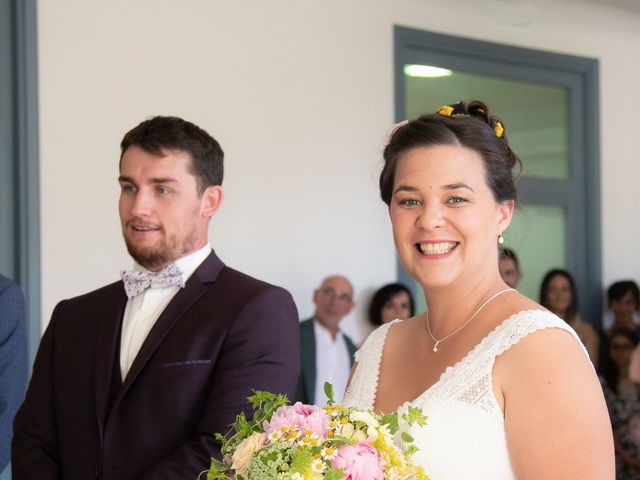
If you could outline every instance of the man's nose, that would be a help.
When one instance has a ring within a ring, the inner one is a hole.
[[[153,196],[147,191],[141,188],[135,195],[132,206],[131,213],[135,216],[147,216],[152,211],[153,207]]]

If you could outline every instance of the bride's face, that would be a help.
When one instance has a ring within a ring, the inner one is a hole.
[[[485,179],[485,169],[481,157],[473,150],[458,146],[438,145],[408,150],[399,160],[396,170],[392,199],[389,209],[395,243],[404,267],[424,288],[445,286],[462,281],[475,282],[489,275],[498,275],[497,235],[505,230],[511,218],[513,202],[497,203]]]

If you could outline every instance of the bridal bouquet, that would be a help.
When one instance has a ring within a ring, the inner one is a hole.
[[[258,391],[248,399],[254,410],[253,420],[248,420],[243,411],[236,419],[227,435],[216,434],[216,439],[222,443],[223,462],[212,458],[211,467],[206,473],[206,480],[402,480],[406,479],[429,480],[422,468],[413,464],[410,457],[418,450],[413,444],[413,439],[406,431],[400,432],[400,426],[425,425],[426,419],[420,409],[411,407],[403,414],[378,415],[371,412],[335,404],[331,384],[324,384],[329,403],[323,408],[299,403],[288,405],[287,396]],[[400,437],[402,448],[395,443],[394,436]]]

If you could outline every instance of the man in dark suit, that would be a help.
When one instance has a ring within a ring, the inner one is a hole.
[[[23,400],[27,377],[27,350],[25,324],[25,306],[23,294],[18,285],[0,274],[0,475],[4,471],[10,461],[11,427],[15,413]]]
[[[323,387],[325,382],[329,382],[333,385],[336,399],[341,400],[346,386],[355,351],[355,346],[349,337],[340,331],[339,324],[343,317],[349,313],[355,305],[353,301],[353,286],[344,276],[335,275],[325,278],[320,287],[314,291],[313,298],[316,307],[313,317],[300,323],[300,342],[302,366],[295,399],[304,403],[320,405],[327,403]]]
[[[252,278],[225,266],[208,245],[208,223],[222,202],[223,153],[217,142],[198,126],[174,117],[156,117],[142,123],[126,134],[121,144],[119,213],[125,242],[135,263],[133,272],[123,272],[123,280],[57,305],[41,342],[27,396],[15,419],[12,464],[14,480],[44,478],[125,480],[132,479],[193,479],[210,465],[210,456],[220,457],[220,446],[214,441],[213,432],[226,432],[239,410],[248,408],[246,400],[252,389],[294,394],[299,370],[299,352],[296,307],[287,291]]]

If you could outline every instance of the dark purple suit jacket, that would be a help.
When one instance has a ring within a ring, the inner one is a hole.
[[[213,432],[225,432],[241,409],[248,409],[246,399],[253,389],[284,393],[293,398],[299,371],[298,315],[291,297],[285,290],[254,279],[227,267],[212,253],[194,273],[166,308],[152,328],[123,383],[119,384],[119,362],[117,356],[121,323],[127,299],[120,281],[85,295],[58,303],[40,345],[26,399],[15,419],[12,460],[13,480],[55,479],[76,480],[99,478],[107,480],[149,479],[193,479],[210,464],[210,456],[220,456],[219,446],[213,439]]]

